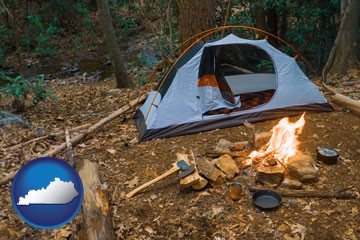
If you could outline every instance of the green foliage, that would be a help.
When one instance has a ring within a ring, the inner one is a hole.
[[[1,92],[5,94],[6,97],[13,97],[13,107],[19,110],[20,111],[24,110],[25,104],[25,100],[30,91],[30,87],[27,81],[23,80],[22,80],[21,76],[18,76],[14,78],[7,76],[4,73],[0,72],[0,77],[8,81],[7,85],[2,89],[1,88]]]
[[[3,72],[0,72],[0,77],[8,81],[7,85],[0,91],[5,94],[5,97],[13,97],[13,107],[20,111],[24,110],[25,106],[25,101],[30,93],[32,96],[32,103],[36,105],[41,101],[43,101],[48,98],[56,99],[57,97],[51,91],[51,89],[46,87],[44,80],[44,75],[40,75],[31,85],[28,80],[24,80],[19,76],[13,78],[5,75]]]
[[[114,19],[116,19],[115,24],[116,27],[121,29],[120,32],[121,30],[120,38],[123,40],[125,40],[130,36],[136,33],[137,31],[137,25],[134,19],[121,16],[118,16]]]
[[[55,18],[54,17],[50,24],[46,27],[38,16],[29,16],[28,18],[30,25],[29,23],[29,27],[32,31],[33,36],[34,34],[34,39],[36,43],[36,47],[35,50],[36,52],[46,56],[52,56],[56,54],[57,50],[57,46],[56,46],[58,39],[57,35],[60,31],[60,30],[57,23],[57,19]]]
[[[257,64],[256,67],[257,72],[268,73],[274,73],[275,71],[273,62],[269,60],[261,60],[260,63]]]
[[[57,96],[52,93],[51,89],[46,87],[45,82],[44,75],[40,75],[40,76],[36,78],[35,82],[33,83],[31,87],[31,91],[33,95],[32,101],[35,105],[39,103],[41,101],[43,101],[48,98],[57,99]]]

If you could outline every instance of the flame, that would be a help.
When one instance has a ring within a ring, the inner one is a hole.
[[[259,151],[255,151],[251,152],[249,156],[252,163],[257,159],[262,159],[270,155],[274,158],[280,163],[285,165],[290,157],[294,156],[297,152],[297,148],[300,143],[297,139],[298,135],[302,133],[303,128],[305,124],[305,118],[304,120],[305,113],[303,113],[299,120],[294,123],[289,122],[289,117],[282,118],[277,125],[273,127],[272,131],[272,135],[269,141],[266,145],[266,147]]]

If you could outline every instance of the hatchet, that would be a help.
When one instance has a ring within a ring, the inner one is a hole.
[[[195,170],[195,168],[187,163],[183,160],[180,160],[173,165],[173,167],[161,175],[150,181],[142,185],[125,195],[126,198],[130,198],[134,196],[135,194],[153,184],[173,174],[180,171],[179,177],[182,179],[192,174]]]

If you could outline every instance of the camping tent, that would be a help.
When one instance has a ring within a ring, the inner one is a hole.
[[[198,42],[191,47],[186,53],[180,56],[159,84],[151,93],[136,115],[137,128],[140,134],[140,140],[148,140],[154,138],[168,137],[187,134],[239,125],[245,122],[255,122],[300,114],[305,111],[310,112],[329,111],[333,110],[316,86],[311,82],[301,70],[295,60],[275,48],[265,40],[248,40],[230,34],[223,38],[206,43]]]

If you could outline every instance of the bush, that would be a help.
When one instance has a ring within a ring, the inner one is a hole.
[[[8,81],[7,85],[0,91],[5,94],[5,97],[12,97],[13,99],[12,106],[19,111],[25,110],[25,101],[30,93],[33,97],[31,102],[36,105],[41,101],[43,101],[48,98],[56,99],[57,97],[52,93],[51,89],[46,87],[44,80],[44,75],[40,75],[31,85],[27,80],[23,80],[20,75],[14,78],[5,75],[4,73],[0,72],[0,77]]]

